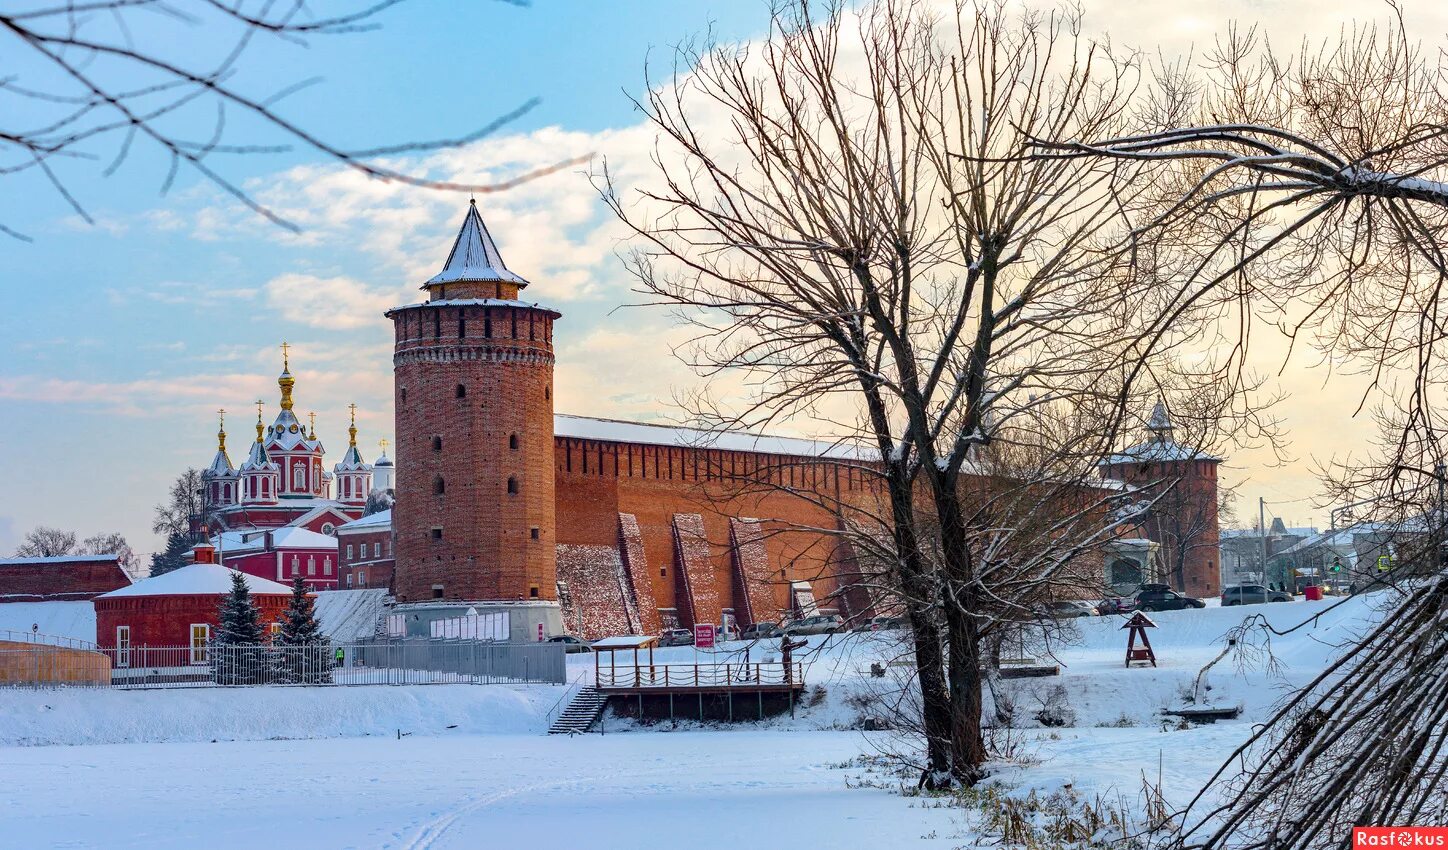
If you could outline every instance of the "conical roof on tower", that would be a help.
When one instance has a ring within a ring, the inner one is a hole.
[[[368,470],[372,468],[362,460],[356,441],[357,429],[355,421],[356,404],[350,404],[349,408],[351,415],[350,425],[348,430],[349,438],[349,446],[341,462],[335,466],[335,472],[362,471]]]
[[[503,282],[515,284],[520,287],[527,286],[527,281],[507,268],[495,243],[482,220],[475,201],[471,201],[454,245],[441,272],[427,281],[422,288],[457,282]]]
[[[203,475],[210,477],[221,477],[234,475],[234,468],[225,447],[226,433],[224,427],[224,409],[219,411],[220,421],[218,433],[218,448],[212,462]]]
[[[289,369],[289,343],[284,342],[281,347],[284,355],[283,369],[278,378],[278,385],[280,392],[280,410],[272,426],[266,430],[266,435],[275,448],[286,451],[292,451],[300,448],[318,452],[323,451],[320,442],[308,434],[307,428],[301,423],[294,411],[293,393],[296,382]]]
[[[1147,440],[1108,457],[1099,462],[1099,466],[1175,461],[1188,461],[1195,460],[1219,462],[1223,459],[1198,448],[1178,443],[1174,437],[1174,426],[1164,399],[1158,399],[1146,424]]]
[[[272,462],[267,454],[263,440],[264,428],[262,417],[262,402],[257,400],[258,416],[256,426],[256,438],[251,446],[247,459],[241,467],[241,471],[256,470],[274,470],[278,468],[276,464]]]

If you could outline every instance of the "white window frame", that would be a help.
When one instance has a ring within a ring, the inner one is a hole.
[[[211,625],[204,623],[192,623],[189,628],[190,645],[189,664],[194,665],[203,665],[209,662],[209,646],[211,635]],[[203,642],[198,646],[197,641],[198,629],[202,629]]]
[[[354,560],[354,545],[350,543],[347,546],[346,556],[349,562]]]
[[[379,558],[381,554],[381,542],[373,542],[373,558]]]
[[[333,572],[332,569],[332,563],[329,556],[324,556],[323,567],[323,575],[327,576],[331,576]]]
[[[366,574],[365,570],[357,570],[358,582],[359,586],[366,587]]]
[[[349,589],[353,586],[353,574],[349,572],[346,577],[346,584]]]
[[[317,574],[315,556],[311,556],[309,555],[307,563],[307,576],[314,576]]]
[[[130,625],[121,625],[116,627],[116,637],[115,641],[116,651],[116,666],[123,668],[130,667],[131,636],[130,638]]]

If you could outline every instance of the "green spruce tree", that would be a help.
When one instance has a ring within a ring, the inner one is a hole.
[[[190,551],[192,544],[186,536],[178,532],[173,532],[168,535],[166,547],[163,552],[154,553],[151,557],[150,576],[158,576],[187,565],[186,555]]]
[[[232,586],[230,592],[222,595],[219,613],[220,623],[213,640],[212,666],[215,682],[228,685],[261,683],[266,679],[265,659],[262,648],[263,634],[259,610],[251,599],[250,592],[243,575],[234,570],[231,574]]]
[[[293,579],[291,599],[282,619],[281,631],[274,646],[275,662],[273,666],[280,682],[290,684],[320,684],[331,682],[332,659],[329,639],[323,633],[315,616],[314,602],[302,577],[298,576]]]

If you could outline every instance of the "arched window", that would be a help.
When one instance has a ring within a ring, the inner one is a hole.
[[[306,471],[305,466],[299,464],[294,468],[293,477],[293,489],[300,490],[305,488]]]
[[[445,480],[441,475],[434,478],[433,487],[433,491],[435,495],[443,495],[445,492]]]
[[[551,392],[550,388],[545,386],[545,400],[551,399]]]
[[[459,399],[465,398],[467,393],[466,388],[464,384],[460,383],[456,385],[455,392],[455,397]]]
[[[519,492],[517,479],[514,477],[510,477],[507,482],[507,492],[510,494],[516,494]]]
[[[407,400],[407,388],[402,386],[399,390],[400,401],[404,404]]]
[[[442,439],[439,435],[432,438],[432,450],[439,453],[442,449]]]
[[[310,577],[316,575],[316,564],[314,556],[309,556],[307,563],[307,573]]]
[[[517,450],[519,446],[518,434],[514,433],[509,436],[509,448],[512,450]]]

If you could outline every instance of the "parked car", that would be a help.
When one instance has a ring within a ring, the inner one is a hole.
[[[774,623],[754,623],[745,628],[741,637],[742,640],[754,640],[770,638],[777,638],[781,636],[782,632],[778,624]]]
[[[1205,608],[1205,601],[1182,595],[1164,585],[1147,585],[1135,595],[1136,609],[1144,611],[1164,611]]]
[[[1040,608],[1040,612],[1045,616],[1057,619],[1065,619],[1098,616],[1098,608],[1089,603],[1071,600],[1060,600],[1048,603]]]
[[[1129,613],[1136,609],[1136,600],[1132,597],[1106,597],[1096,605],[1097,613],[1102,616]]]
[[[1294,596],[1287,592],[1269,588],[1263,585],[1240,585],[1223,588],[1221,595],[1221,602],[1223,606],[1277,602],[1287,602],[1294,601]]]
[[[551,637],[547,642],[566,644],[565,652],[569,654],[588,652],[593,652],[592,648],[587,641],[573,635],[564,634]]]
[[[903,629],[908,627],[907,618],[900,616],[876,616],[856,626],[853,631],[858,632],[868,632]]]
[[[676,628],[665,630],[660,634],[659,647],[686,646],[693,645],[694,641],[693,631],[689,629]]]
[[[808,635],[831,634],[844,631],[843,617],[839,615],[818,615],[790,621],[784,625],[783,630],[784,635]]]

